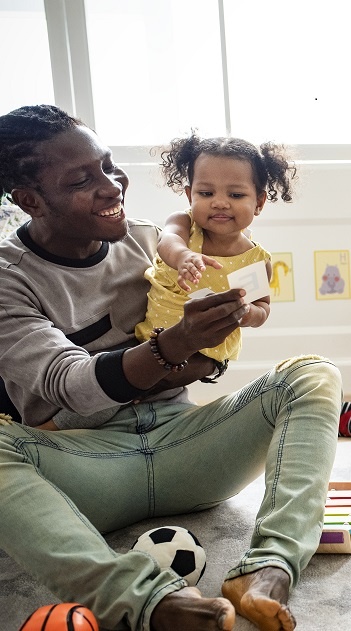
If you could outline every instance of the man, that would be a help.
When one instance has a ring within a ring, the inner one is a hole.
[[[287,360],[240,391],[201,408],[187,402],[185,384],[213,373],[213,362],[197,353],[199,349],[220,343],[235,328],[246,311],[242,290],[232,290],[187,304],[180,324],[152,334],[151,342],[135,345],[134,326],[144,315],[148,285],[142,276],[156,250],[158,231],[149,221],[126,220],[124,206],[128,179],[93,131],[53,106],[23,107],[0,118],[0,185],[29,216],[29,221],[0,245],[0,370],[7,392],[23,421],[0,428],[1,505],[0,546],[64,601],[78,601],[91,608],[103,628],[164,631],[231,631],[235,621],[235,610],[264,631],[293,631],[296,621],[287,606],[288,593],[318,546],[328,481],[335,454],[341,393],[340,374],[327,359],[308,356]],[[223,585],[224,598],[205,599],[172,571],[161,571],[148,555],[134,551],[121,555],[111,550],[100,535],[147,517],[181,513],[208,507],[240,491],[266,467],[266,489],[250,547],[238,565],[230,570]],[[90,417],[101,411],[101,425],[92,429]]]

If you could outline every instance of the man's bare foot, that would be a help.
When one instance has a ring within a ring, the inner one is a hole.
[[[239,614],[252,622],[262,631],[293,631],[296,625],[295,619],[286,604],[288,599],[289,587],[289,575],[283,570],[273,566],[223,582],[222,593],[232,603]]]
[[[226,598],[202,598],[200,591],[194,587],[186,587],[164,597],[155,608],[151,617],[151,628],[155,631],[232,631],[235,621],[235,611],[233,606]]]

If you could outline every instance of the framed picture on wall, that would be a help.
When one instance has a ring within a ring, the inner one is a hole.
[[[272,277],[270,283],[270,296],[272,302],[291,302],[295,301],[294,287],[293,264],[292,253],[272,253]]]
[[[315,291],[317,300],[335,300],[350,299],[350,275],[349,250],[326,250],[324,251],[314,251],[315,275]]]

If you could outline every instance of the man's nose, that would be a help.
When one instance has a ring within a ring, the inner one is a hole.
[[[109,177],[104,174],[104,176],[101,180],[99,187],[99,195],[102,197],[117,197],[121,195],[123,188],[122,183],[114,177]]]

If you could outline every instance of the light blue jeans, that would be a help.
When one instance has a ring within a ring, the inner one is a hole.
[[[257,518],[250,548],[237,566],[229,571],[227,579],[268,566],[278,566],[288,572],[293,586],[317,548],[321,532],[327,487],[336,449],[341,396],[340,372],[327,360],[304,357],[284,363],[238,392],[202,407],[185,404],[175,406],[163,402],[129,405],[99,429],[47,432],[15,424],[0,429],[0,544],[3,549],[62,600],[81,602],[93,610],[101,626],[106,629],[148,630],[152,611],[161,598],[186,584],[172,571],[160,571],[151,558],[140,552],[117,553],[108,546],[100,533],[120,528],[145,518],[202,510],[231,497],[266,470],[266,491]]]

